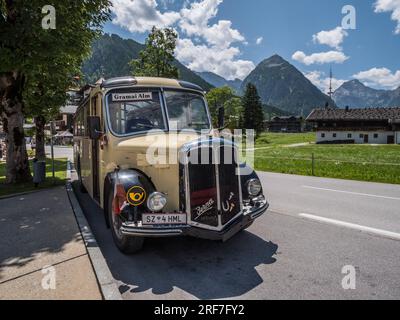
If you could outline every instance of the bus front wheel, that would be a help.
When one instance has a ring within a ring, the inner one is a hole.
[[[140,237],[136,237],[123,235],[120,229],[122,222],[121,217],[113,213],[113,194],[114,193],[110,192],[108,198],[107,209],[108,213],[108,217],[114,242],[120,251],[125,254],[132,254],[137,252],[141,250],[143,246],[144,242],[144,238]]]

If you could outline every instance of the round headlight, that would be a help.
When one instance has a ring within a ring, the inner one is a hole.
[[[165,195],[162,193],[158,192],[154,192],[148,197],[147,204],[148,209],[152,211],[153,212],[158,212],[162,210],[163,210],[167,203],[167,199]]]
[[[252,179],[248,181],[247,186],[247,190],[249,195],[252,196],[256,197],[257,196],[261,193],[262,189],[262,187],[261,182],[257,179]]]

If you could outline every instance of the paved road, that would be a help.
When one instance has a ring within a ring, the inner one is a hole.
[[[400,233],[400,185],[395,185],[342,180],[267,173],[260,173],[267,196],[270,200],[272,210],[278,212],[296,216],[301,213],[310,214],[361,225],[385,230]]]
[[[54,157],[57,158],[67,158],[71,161],[73,161],[73,148],[71,147],[58,146],[54,146]],[[46,154],[49,158],[51,155],[51,148],[50,146],[46,146],[45,149]]]
[[[105,228],[100,209],[85,195],[77,194],[114,277],[125,299],[358,299],[400,299],[400,241],[384,235],[378,231],[400,232],[400,186],[356,182],[266,173],[259,173],[271,204],[271,210],[247,231],[240,234],[227,243],[212,242],[189,238],[148,240],[143,251],[137,255],[125,256],[118,252],[112,242],[110,232]],[[348,264],[356,268],[356,290],[344,290],[341,285],[343,277],[342,268]],[[328,223],[309,219],[298,214],[307,214],[332,219]],[[359,232],[362,227],[375,228],[367,232]],[[353,223],[349,226],[337,225],[341,222]]]
[[[71,161],[73,161],[73,148],[71,147],[58,146],[54,146],[54,156],[56,159],[59,158],[67,158]],[[45,152],[48,157],[52,156],[51,155],[51,147],[49,146],[45,146]],[[27,144],[27,150],[31,150],[30,144]]]

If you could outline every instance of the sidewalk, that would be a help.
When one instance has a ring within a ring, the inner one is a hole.
[[[103,299],[73,212],[64,186],[38,192],[12,198],[0,200],[0,299],[75,299],[94,300]],[[55,279],[55,289],[49,288]],[[47,289],[42,288],[43,283]]]

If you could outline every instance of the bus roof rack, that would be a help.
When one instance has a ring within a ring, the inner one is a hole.
[[[98,85],[100,84],[101,88],[111,88],[125,86],[132,86],[143,83],[159,84],[160,86],[167,85],[171,85],[174,87],[179,87],[202,92],[205,91],[201,87],[195,84],[186,81],[171,79],[151,77],[140,77],[136,78],[132,76],[126,76],[124,77],[117,77],[105,80],[103,79],[99,80],[97,84]]]
[[[137,80],[133,77],[129,76],[125,77],[119,77],[113,78],[106,80],[103,81],[101,85],[102,88],[107,88],[121,86],[129,85],[133,85],[137,84]]]

